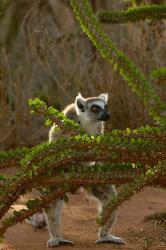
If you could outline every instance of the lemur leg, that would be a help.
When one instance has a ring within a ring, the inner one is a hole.
[[[113,236],[114,235],[109,234],[116,220],[116,210],[115,210],[107,221],[105,225],[99,228],[98,237],[99,235],[99,240],[96,241],[96,243],[110,243],[123,244],[125,243],[121,238]],[[114,186],[108,185],[104,186],[94,186],[91,191],[92,191],[92,194],[100,201],[101,205],[101,212],[104,207],[105,207],[109,199],[117,194]]]
[[[63,208],[64,200],[59,199],[61,200],[57,200],[50,205],[48,209],[44,211],[46,221],[50,237],[50,238],[47,243],[47,246],[50,247],[55,247],[60,245],[61,244],[68,244],[73,245],[73,242],[68,240],[64,240],[62,235],[61,222],[62,206]]]
[[[37,212],[39,213],[36,213],[32,216],[27,219],[26,218],[26,222],[34,227],[40,229],[38,228],[42,228],[46,226],[46,224],[45,217],[43,213]]]

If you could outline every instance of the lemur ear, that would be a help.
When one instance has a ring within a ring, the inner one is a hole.
[[[77,96],[76,95],[75,103],[76,107],[80,110],[82,111],[80,112],[84,112],[85,110],[85,100],[79,92]]]
[[[108,101],[108,93],[102,93],[99,97],[103,99],[107,104]]]

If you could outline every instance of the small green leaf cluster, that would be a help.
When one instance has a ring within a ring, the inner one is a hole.
[[[11,149],[7,151],[0,151],[0,169],[7,168],[17,167],[18,169],[20,166],[20,159],[26,155],[30,150],[30,148],[23,147],[21,148]]]
[[[29,99],[29,106],[31,107],[32,111],[39,110],[44,112],[45,110],[46,112],[47,107],[46,103],[38,98],[34,98],[36,99]]]
[[[17,158],[15,159],[19,159],[29,152],[30,149],[26,147],[22,147],[22,148],[11,149],[7,151],[0,151],[0,164],[7,160]]]
[[[32,210],[37,206],[41,205],[41,200],[37,198],[36,198],[32,200],[28,200],[26,204],[26,205],[28,209],[32,209]]]
[[[67,118],[63,113],[52,107],[52,106],[48,108],[45,102],[42,101],[38,98],[34,98],[36,99],[29,99],[29,105],[31,109],[32,112],[38,113],[45,117],[45,125],[47,126],[51,126],[55,123],[63,132],[63,130],[67,132],[70,130],[73,130],[78,133],[78,132],[83,134],[84,132],[80,127],[78,123],[74,122],[74,121]]]
[[[166,67],[164,67],[162,68],[156,69],[152,71],[150,76],[155,79],[166,79]]]

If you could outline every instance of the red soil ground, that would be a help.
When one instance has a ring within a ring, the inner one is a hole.
[[[166,211],[166,189],[162,189],[149,187],[139,194],[134,196],[131,201],[127,202],[121,207],[119,208],[117,222],[113,230],[114,235],[122,237],[127,242],[126,245],[117,245],[111,244],[97,245],[94,243],[97,238],[97,234],[98,228],[95,220],[97,213],[97,202],[94,200],[87,201],[86,193],[72,195],[68,204],[64,206],[63,215],[63,229],[65,238],[75,241],[75,246],[62,246],[57,249],[64,250],[118,250],[166,250],[166,232],[162,227],[157,225],[154,223],[147,223],[143,222],[144,216],[155,213],[155,212]],[[5,243],[0,245],[0,250],[47,250],[46,244],[48,237],[48,233],[46,228],[39,230],[34,229],[29,225],[25,223],[21,224],[18,224],[7,231],[5,235]],[[14,207],[17,209],[24,207],[25,198]]]

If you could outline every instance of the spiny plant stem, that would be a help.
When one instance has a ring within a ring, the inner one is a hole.
[[[135,194],[141,191],[144,187],[148,185],[160,176],[162,173],[166,171],[166,161],[161,162],[158,163],[158,166],[148,169],[143,175],[143,173],[138,177],[130,184],[127,185],[122,192],[121,192],[116,196],[115,196],[109,201],[108,202],[105,208],[104,208],[97,221],[101,227],[102,226],[106,223],[112,212],[116,209],[126,201],[130,199],[133,194]]]
[[[0,233],[1,237],[7,229],[8,227],[12,226],[18,222],[21,222],[33,215],[35,212],[39,211],[43,208],[47,208],[51,202],[52,201],[64,195],[68,192],[74,191],[76,189],[72,187],[67,187],[69,188],[65,188],[62,190],[57,190],[48,195],[44,197],[41,197],[41,200],[39,200],[34,205],[32,209],[22,209],[21,211],[17,212],[15,210],[14,215],[13,215],[1,222]],[[77,189],[80,186],[76,186]]]
[[[94,45],[98,50],[102,56],[104,58],[111,64],[113,65],[114,69],[118,70],[120,74],[128,84],[131,89],[140,97],[148,109],[149,113],[155,121],[159,122],[164,126],[166,126],[166,117],[161,117],[163,113],[166,109],[166,103],[162,102],[159,96],[157,95],[155,90],[145,77],[130,59],[123,54],[122,51],[118,50],[116,46],[106,34],[103,30],[100,24],[97,19],[93,13],[92,9],[88,0],[70,0],[71,5],[75,14],[76,18],[79,22],[83,30],[87,35]]]
[[[135,22],[142,21],[147,19],[158,20],[162,19],[166,19],[166,5],[145,5],[147,6],[142,6],[134,8],[131,8],[127,10],[123,11],[105,11],[103,10],[98,12],[97,15],[98,19],[102,22],[118,24],[120,23]]]

